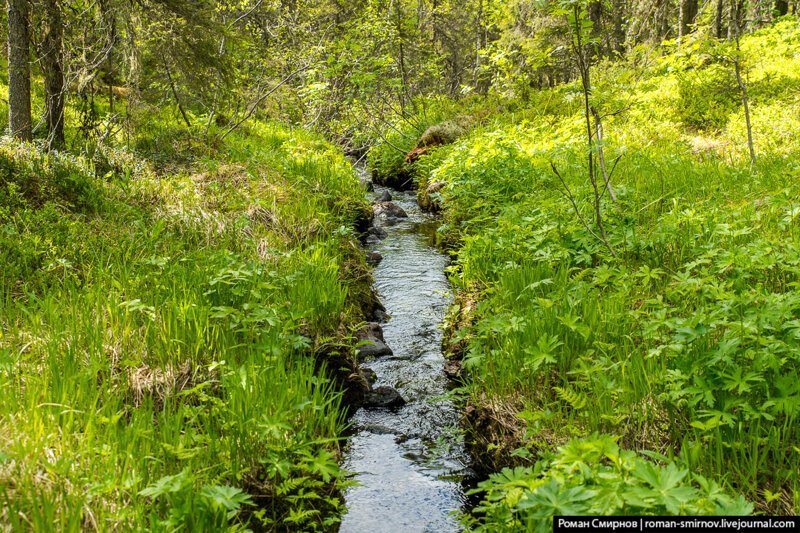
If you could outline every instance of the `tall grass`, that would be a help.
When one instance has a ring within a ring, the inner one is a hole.
[[[44,154],[10,143],[0,147],[0,419],[0,523],[15,530],[174,529],[204,530],[251,527],[325,529],[334,527],[341,509],[338,491],[347,483],[336,461],[343,422],[340,394],[313,353],[362,318],[353,297],[361,288],[343,274],[345,263],[364,264],[354,248],[349,228],[366,207],[361,188],[348,163],[331,146],[305,132],[259,123],[245,135],[228,137],[227,145],[195,154],[191,163],[173,167],[172,173],[156,172],[147,162],[126,151],[105,149],[109,172],[97,173],[92,158]]]
[[[441,193],[445,211],[440,240],[454,245],[453,280],[462,295],[453,342],[463,348],[470,400],[479,409],[516,413],[518,451],[507,450],[499,466],[533,464],[577,436],[593,447],[599,433],[614,435],[625,449],[648,450],[651,458],[712,479],[755,503],[757,511],[789,514],[800,510],[800,431],[796,422],[800,407],[800,338],[797,334],[799,255],[797,220],[800,168],[800,151],[784,128],[756,127],[758,162],[752,170],[747,163],[740,105],[720,110],[713,127],[699,130],[680,100],[688,94],[704,94],[708,102],[696,102],[702,109],[714,105],[714,92],[678,92],[681,82],[703,85],[716,70],[684,50],[646,61],[647,67],[618,64],[602,65],[596,72],[596,102],[606,111],[624,110],[606,119],[606,160],[620,159],[613,178],[620,201],[603,200],[603,218],[615,256],[581,223],[567,195],[572,194],[582,217],[593,221],[591,190],[586,172],[577,87],[569,85],[543,92],[530,109],[486,121],[463,139],[421,160],[427,179],[447,182]],[[800,24],[786,21],[745,39],[750,80],[759,88],[753,114],[773,123],[796,123]],[[522,527],[530,517],[549,517],[542,482],[560,478],[558,497],[579,496],[558,473],[568,460],[577,468],[586,461],[577,454],[512,475],[509,471],[485,485],[484,527]],[[569,192],[551,170],[551,161],[560,169]],[[774,78],[788,91],[767,91]],[[610,503],[605,512],[624,512]],[[655,498],[649,510],[656,512],[660,505]]]

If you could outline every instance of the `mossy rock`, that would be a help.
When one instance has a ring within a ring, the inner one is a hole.
[[[429,127],[420,137],[417,143],[417,147],[434,147],[453,143],[466,132],[466,126],[461,124],[464,120],[453,119]]]
[[[404,160],[408,164],[415,162],[423,155],[427,154],[430,150],[437,147],[454,143],[459,138],[467,132],[469,125],[469,119],[465,117],[460,117],[437,124],[431,126],[425,130],[418,140],[414,149],[408,152]]]
[[[376,169],[373,170],[373,180],[376,184],[398,190],[410,190],[414,188],[414,180],[408,165],[401,161],[399,165],[392,167],[391,171],[379,171]]]
[[[438,212],[441,208],[439,200],[439,192],[445,187],[446,183],[442,181],[434,181],[424,186],[421,186],[417,194],[418,204],[423,211],[430,212]]]

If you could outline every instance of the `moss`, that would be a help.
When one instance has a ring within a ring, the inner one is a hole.
[[[466,133],[469,120],[465,118],[454,118],[432,126],[425,130],[416,143],[416,148],[429,148],[453,143],[460,137]]]

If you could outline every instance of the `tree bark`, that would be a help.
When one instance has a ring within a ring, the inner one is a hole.
[[[752,127],[749,106],[749,101],[747,89],[741,74],[741,68],[738,56],[734,62],[736,79],[741,91],[741,95],[746,123],[748,148],[749,152],[751,167],[756,164],[756,156],[754,146]],[[737,38],[737,54],[739,51],[738,36]]]
[[[729,22],[727,30],[727,36],[728,40],[738,39],[739,32],[742,25],[742,16],[744,1],[742,0],[731,0],[729,7]]]
[[[590,103],[590,95],[592,91],[590,72],[592,54],[585,48],[582,37],[582,26],[581,15],[578,5],[573,4],[573,14],[575,25],[575,32],[573,45],[581,78],[583,92],[584,114],[587,131],[587,157],[589,178],[594,194],[594,204],[595,223],[599,232],[600,239],[614,256],[616,255],[608,240],[603,222],[602,213],[601,195],[598,187],[595,166],[595,142],[592,127],[592,107]],[[580,212],[576,209],[578,216],[580,216]],[[555,166],[551,164],[555,171]]]
[[[180,113],[187,127],[191,129],[192,125],[185,110],[179,97],[175,83],[172,77],[170,68],[168,63],[165,58],[164,63],[166,72],[172,93],[175,100]]]
[[[751,168],[756,164],[756,155],[755,153],[747,87],[742,76],[741,65],[740,31],[740,11],[742,8],[742,3],[732,0],[731,3],[730,25],[729,29],[735,42],[735,47],[736,51],[733,62],[736,79],[741,92],[741,98],[745,117],[747,133],[747,141],[750,160]]]
[[[612,201],[616,203],[617,199],[616,194],[611,184],[611,176],[607,168],[604,153],[603,142],[604,138],[603,134],[602,119],[598,112],[592,107],[591,110],[595,120],[596,148],[598,159],[598,165],[603,176],[606,189]]]
[[[698,0],[680,0],[680,18],[679,37],[683,37],[689,33],[691,29],[690,27],[695,21],[698,11]]]
[[[105,47],[107,51],[103,67],[105,80],[108,86],[109,102],[109,112],[113,115],[114,109],[114,92],[115,78],[114,57],[117,41],[116,19],[113,10],[109,4],[109,0],[100,0],[98,5],[100,11],[100,15],[104,27]]]
[[[32,137],[31,102],[30,89],[30,49],[29,4],[28,0],[8,0],[8,76],[9,124],[10,134],[18,139],[30,141]]]
[[[65,98],[63,62],[63,24],[60,7],[57,0],[45,0],[44,5],[46,27],[44,32],[41,50],[41,65],[44,78],[45,100],[45,115],[48,131],[48,143],[51,148],[61,148],[65,145],[64,130],[64,102]]]
[[[618,55],[623,55],[625,50],[625,27],[624,18],[626,11],[625,0],[613,0],[613,26],[614,46],[614,50]]]

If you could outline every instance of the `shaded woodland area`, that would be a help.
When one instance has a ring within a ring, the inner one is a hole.
[[[543,6],[535,2],[447,1],[333,2],[255,2],[251,5],[172,0],[136,3],[108,1],[81,3],[18,0],[7,5],[10,129],[23,139],[46,138],[49,146],[64,147],[66,122],[75,146],[94,138],[104,139],[144,125],[156,107],[171,109],[191,132],[208,134],[212,124],[226,132],[250,116],[262,113],[323,131],[342,143],[363,141],[392,125],[385,122],[417,110],[419,97],[497,93],[527,99],[532,91],[576,79],[581,73],[572,55],[569,22],[556,11],[573,9],[570,3]],[[592,59],[619,59],[643,45],[702,38],[731,40],[769,25],[778,17],[797,13],[797,2],[689,1],[675,2],[590,2],[580,7],[585,24],[589,24]],[[34,123],[29,117],[30,75],[34,75],[34,104],[43,108]],[[65,118],[65,101],[71,110]]]

